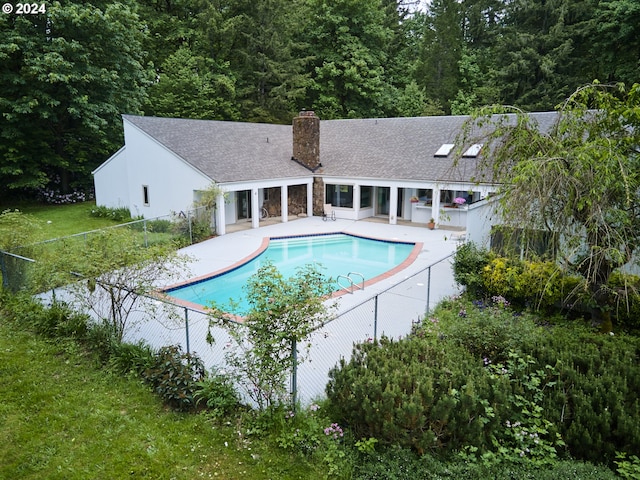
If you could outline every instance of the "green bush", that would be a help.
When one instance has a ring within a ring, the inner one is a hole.
[[[65,302],[54,302],[49,306],[44,305],[41,301],[25,294],[14,295],[7,293],[3,297],[3,315],[40,335],[49,338],[73,338],[80,339],[85,337],[89,327],[89,316],[73,311]]]
[[[504,464],[487,467],[480,464],[461,461],[457,461],[428,454],[418,455],[413,451],[395,446],[373,455],[361,455],[354,468],[352,480],[404,480],[409,479],[454,480],[462,479],[469,480],[556,480],[561,479],[584,480],[613,480],[618,478],[613,472],[605,467],[574,461],[557,461],[551,466],[543,467],[525,464],[516,465],[512,464]]]
[[[640,401],[637,396],[640,391],[640,338],[622,335],[613,336],[557,327],[539,342],[528,346],[527,350],[541,364],[552,362],[558,371],[559,379],[544,405],[546,417],[556,424],[571,453],[577,458],[597,462],[607,461],[610,465],[618,452],[640,452]]]
[[[239,407],[240,403],[240,399],[235,389],[232,381],[225,375],[218,373],[214,373],[205,376],[203,380],[197,382],[194,394],[195,406],[205,406],[214,417],[223,417],[231,413]]]
[[[492,302],[472,302],[459,298],[447,299],[410,337],[397,342],[387,341],[356,346],[350,362],[343,361],[331,372],[327,392],[337,419],[348,426],[357,438],[374,437],[383,445],[398,445],[419,451],[458,452],[465,461],[486,466],[523,463],[545,466],[568,454],[577,459],[612,465],[617,452],[640,452],[640,401],[637,397],[640,387],[640,339],[632,336],[598,334],[590,327],[579,322],[512,311],[504,297],[495,297]]]
[[[109,363],[113,369],[122,374],[131,374],[137,376],[142,376],[144,372],[152,366],[154,359],[154,349],[142,341],[136,343],[118,342],[114,342],[111,347]]]
[[[127,207],[120,207],[114,208],[103,206],[94,206],[91,211],[91,216],[99,218],[107,218],[119,222],[124,222],[131,221],[132,217],[130,211]]]
[[[184,411],[193,409],[195,405],[194,395],[198,388],[197,384],[205,378],[205,368],[200,358],[196,354],[183,353],[180,346],[166,346],[158,350],[150,366],[143,372],[143,378],[153,387],[155,392],[162,398],[165,403],[174,409]]]
[[[468,352],[454,343],[431,336],[415,337],[398,341],[383,339],[379,342],[356,345],[350,362],[341,360],[340,365],[331,371],[327,391],[335,416],[350,427],[357,438],[376,438],[384,445],[394,444],[424,452],[431,450],[456,450],[468,445],[474,445],[483,450],[490,446],[492,434],[503,420],[495,416],[494,403],[504,403],[500,390],[491,384],[488,372],[481,367],[481,363]]]
[[[89,350],[93,353],[102,364],[108,363],[114,351],[120,342],[118,340],[115,335],[112,327],[108,323],[102,322],[100,323],[92,323],[90,326],[84,339],[84,343]]]
[[[463,244],[457,248],[454,258],[453,268],[454,280],[459,284],[465,286],[470,295],[477,297],[483,297],[485,289],[483,275],[484,267],[491,261],[491,254],[486,250],[478,248],[473,242],[468,242]]]

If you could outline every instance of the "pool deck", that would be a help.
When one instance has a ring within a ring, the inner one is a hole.
[[[398,225],[391,225],[374,221],[357,221],[349,220],[323,221],[321,217],[309,217],[283,223],[276,223],[258,228],[238,231],[218,237],[181,249],[180,252],[188,255],[194,260],[189,264],[190,274],[186,280],[209,275],[215,272],[227,269],[250,258],[264,246],[264,239],[270,237],[332,233],[340,232],[379,239],[423,243],[422,248],[413,262],[397,273],[390,275],[385,275],[376,283],[367,285],[364,290],[340,296],[338,311],[345,310],[400,282],[415,273],[455,251],[460,233],[448,230],[430,230],[424,226]],[[448,289],[454,292],[454,286],[449,284]]]

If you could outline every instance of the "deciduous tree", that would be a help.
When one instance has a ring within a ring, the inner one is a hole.
[[[483,109],[471,118],[458,144],[472,140],[484,144],[479,166],[481,174],[477,180],[500,182],[500,212],[505,223],[511,227],[544,230],[559,234],[558,266],[583,278],[586,292],[590,297],[593,317],[607,329],[611,328],[611,309],[618,303],[624,306],[625,288],[615,292],[606,286],[613,272],[628,264],[637,264],[640,244],[640,207],[637,201],[640,191],[640,84],[635,84],[628,90],[622,85],[607,85],[593,84],[579,89],[559,108],[556,121],[548,130],[540,128],[533,117],[522,111],[503,107]]]
[[[7,194],[16,189],[33,189],[47,184],[50,179],[57,179],[61,190],[66,193],[73,181],[80,181],[86,184],[90,177],[89,173],[121,145],[122,134],[120,114],[125,113],[139,113],[149,78],[142,44],[144,29],[135,11],[135,4],[127,0],[97,6],[82,2],[47,2],[45,15],[0,15],[0,63],[2,127],[0,131],[0,181],[3,185],[2,194]]]
[[[237,323],[235,317],[224,312],[225,306],[214,305],[210,315],[210,325],[223,326],[235,342],[235,346],[228,350],[226,360],[235,371],[236,378],[246,389],[248,396],[262,409],[287,402],[286,393],[286,376],[303,358],[297,356],[298,349],[305,351],[310,347],[306,343],[310,334],[330,318],[330,308],[325,305],[326,296],[331,290],[329,283],[316,265],[311,264],[300,268],[295,276],[286,279],[271,262],[266,262],[250,279],[245,288],[249,307],[242,323]],[[210,334],[208,341],[216,341]]]

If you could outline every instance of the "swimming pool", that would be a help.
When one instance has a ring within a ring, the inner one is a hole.
[[[237,311],[231,313],[243,315],[247,306],[243,298],[243,287],[249,278],[256,273],[266,260],[271,260],[285,278],[293,276],[298,268],[307,264],[317,262],[323,267],[322,273],[333,281],[337,290],[341,290],[336,280],[338,276],[354,272],[361,274],[366,281],[372,281],[389,272],[402,267],[403,263],[413,259],[417,255],[415,243],[380,240],[340,233],[306,236],[269,238],[267,249],[257,251],[253,258],[239,266],[192,281],[186,284],[165,289],[164,293],[193,306],[209,306],[213,302],[219,305],[227,304],[231,298],[240,305]],[[359,276],[354,276],[354,282],[360,282]]]

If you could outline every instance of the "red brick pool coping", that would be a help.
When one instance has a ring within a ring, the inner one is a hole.
[[[249,255],[227,267],[214,272],[198,276],[182,282],[163,288],[158,294],[165,297],[171,297],[171,303],[205,313],[208,308],[202,305],[172,297],[169,291],[178,288],[191,284],[201,282],[225,274],[238,268],[262,254],[268,247],[271,240],[276,240],[292,238],[296,238],[342,234],[360,238],[381,241],[387,243],[398,243],[409,244],[413,243],[414,247],[408,256],[402,263],[387,271],[375,277],[364,282],[364,287],[370,286],[393,276],[406,268],[414,262],[422,250],[423,246],[423,242],[412,242],[373,237],[358,235],[346,232],[329,232],[331,233],[313,234],[305,234],[282,236],[264,237],[259,248]],[[331,298],[336,298],[351,292],[347,289],[342,289],[334,291],[331,295]],[[229,317],[237,321],[242,321],[243,317],[236,315],[229,314]]]

